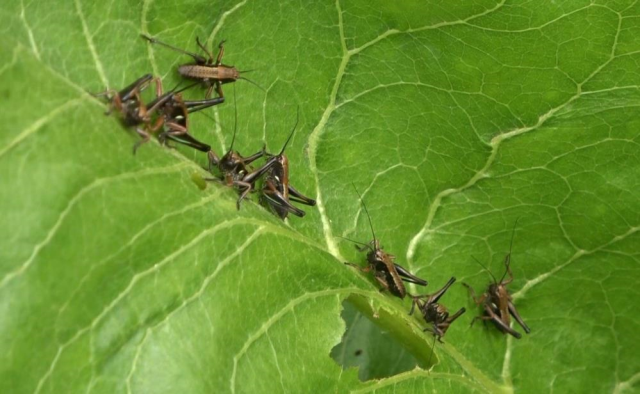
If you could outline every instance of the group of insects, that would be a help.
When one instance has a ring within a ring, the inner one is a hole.
[[[167,145],[170,140],[205,153],[208,159],[208,166],[210,173],[216,169],[220,177],[204,179],[222,183],[238,190],[237,208],[240,209],[241,202],[252,192],[259,190],[261,194],[260,201],[283,220],[290,213],[302,218],[306,213],[291,203],[295,202],[311,206],[316,204],[315,200],[305,196],[292,186],[289,176],[289,161],[284,152],[296,129],[299,117],[298,111],[296,122],[280,152],[276,154],[268,153],[264,147],[252,155],[245,157],[234,149],[237,126],[237,110],[233,138],[228,151],[220,158],[209,145],[197,139],[189,132],[189,115],[225,102],[222,85],[244,79],[236,68],[222,63],[224,52],[224,41],[219,44],[219,52],[215,58],[200,41],[196,39],[197,46],[205,53],[206,57],[180,49],[143,34],[143,38],[152,44],[157,44],[191,57],[195,62],[178,66],[178,72],[182,77],[196,81],[182,88],[176,87],[164,93],[160,78],[147,74],[139,78],[128,86],[120,90],[108,90],[96,95],[106,97],[109,103],[107,114],[116,111],[125,127],[134,129],[142,138],[133,146],[134,155],[139,147],[150,140],[152,135],[156,135],[161,144]],[[181,93],[199,84],[203,84],[208,89],[203,100],[184,100]],[[147,102],[142,99],[142,92],[153,84],[155,85],[155,98]],[[264,163],[256,168],[251,167],[259,158],[265,158]],[[257,181],[262,179],[261,188],[256,187]],[[218,97],[211,97],[214,89]]]
[[[343,238],[358,245],[357,250],[362,252],[367,251],[367,259],[368,265],[364,268],[349,262],[344,263],[356,268],[365,273],[372,272],[376,280],[381,286],[381,291],[387,291],[403,300],[408,295],[412,300],[412,304],[409,314],[412,315],[417,307],[425,322],[429,325],[424,331],[430,331],[434,337],[434,346],[436,338],[440,343],[452,323],[467,311],[463,306],[456,313],[450,314],[446,306],[440,303],[440,299],[455,282],[456,278],[452,277],[441,289],[431,294],[417,295],[408,294],[403,281],[421,286],[427,286],[428,282],[416,276],[400,265],[395,262],[395,257],[383,250],[379,240],[375,234],[370,214],[362,197],[356,188],[357,193],[368,219],[373,238],[368,244]],[[474,258],[479,265],[490,274],[493,281],[481,296],[477,297],[472,287],[465,283],[462,283],[469,291],[471,297],[478,306],[482,307],[483,314],[472,319],[472,325],[476,320],[491,321],[501,332],[509,334],[518,339],[521,338],[521,334],[510,326],[512,316],[527,334],[531,331],[519,314],[506,287],[513,281],[513,275],[511,269],[511,253],[517,220],[513,229],[509,253],[505,257],[505,272],[499,282],[495,277],[484,265]],[[510,278],[505,280],[507,274]]]
[[[292,201],[313,207],[316,201],[305,196],[291,185],[289,177],[289,162],[284,152],[296,129],[299,117],[299,110],[295,124],[281,150],[276,154],[268,153],[264,147],[246,158],[234,149],[237,125],[237,113],[232,142],[227,152],[220,158],[209,145],[195,138],[189,131],[188,117],[194,113],[225,102],[222,85],[244,79],[236,68],[222,63],[224,52],[224,41],[219,44],[219,51],[216,59],[197,38],[197,46],[205,53],[206,57],[180,49],[151,37],[142,35],[150,44],[158,44],[192,58],[194,62],[178,66],[178,73],[185,78],[195,81],[187,86],[164,92],[161,79],[148,73],[121,90],[108,90],[97,95],[107,97],[109,104],[108,114],[114,110],[118,113],[124,126],[135,130],[142,138],[133,146],[134,153],[155,134],[163,146],[172,141],[192,148],[207,154],[209,171],[217,170],[219,178],[204,178],[208,181],[217,181],[238,190],[237,209],[250,192],[261,190],[261,201],[283,220],[290,213],[300,217],[304,216],[305,212],[293,205]],[[440,300],[457,279],[453,276],[441,289],[431,294],[412,295],[407,292],[403,281],[426,287],[427,281],[417,277],[396,262],[394,256],[384,251],[373,229],[372,221],[362,196],[356,191],[369,220],[373,239],[368,243],[350,241],[360,245],[355,247],[362,252],[367,251],[367,265],[364,269],[353,263],[345,263],[365,272],[372,272],[382,289],[402,299],[408,296],[412,298],[411,315],[417,308],[428,326],[424,331],[429,331],[440,343],[452,323],[466,312],[464,306],[452,315]],[[476,261],[494,280],[479,298],[470,286],[464,283],[476,304],[482,307],[483,314],[473,319],[472,324],[477,320],[490,321],[502,332],[520,338],[521,334],[510,326],[511,316],[528,334],[530,330],[518,313],[507,288],[513,279],[510,250],[505,259],[505,272],[499,281],[481,262]],[[181,93],[199,84],[203,84],[207,90],[203,100],[184,100]],[[147,102],[143,101],[141,95],[151,84],[155,84],[155,98]],[[256,168],[251,167],[259,158],[265,158],[264,163]],[[262,178],[262,186],[257,189],[256,184]],[[215,89],[217,97],[211,97]]]

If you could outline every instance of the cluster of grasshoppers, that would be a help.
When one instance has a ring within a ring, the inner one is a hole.
[[[452,323],[467,311],[463,306],[456,313],[450,314],[446,306],[438,301],[456,281],[456,277],[451,277],[447,283],[439,290],[431,294],[415,295],[409,294],[405,288],[404,281],[421,286],[427,286],[429,282],[416,276],[400,265],[395,262],[395,257],[383,250],[379,240],[375,234],[370,214],[362,197],[356,188],[357,193],[368,219],[373,239],[368,244],[343,238],[361,246],[356,246],[357,250],[361,252],[368,251],[367,256],[368,265],[364,268],[349,262],[344,263],[356,268],[365,273],[372,272],[376,280],[381,286],[380,291],[387,291],[403,300],[407,295],[413,300],[409,315],[412,315],[417,307],[425,322],[429,325],[424,331],[430,331],[434,338],[434,347],[436,339],[440,342]],[[493,280],[484,294],[478,298],[472,288],[466,283],[462,284],[468,288],[472,298],[478,306],[482,306],[483,314],[472,319],[471,326],[477,320],[492,321],[498,329],[519,339],[521,335],[510,326],[510,315],[522,326],[527,334],[531,331],[520,316],[506,287],[514,279],[510,268],[511,252],[517,219],[513,230],[510,249],[505,259],[505,273],[499,282],[487,268],[476,260],[491,276]],[[509,280],[504,279],[508,274]]]
[[[204,178],[209,181],[216,181],[237,189],[239,194],[236,207],[253,191],[258,180],[262,178],[261,201],[283,220],[290,213],[300,217],[304,216],[305,212],[294,206],[292,202],[313,206],[316,202],[296,190],[289,182],[289,162],[284,152],[295,132],[300,117],[298,112],[295,124],[281,150],[278,154],[268,153],[264,147],[246,158],[234,149],[237,127],[237,113],[232,142],[227,152],[220,158],[209,145],[196,139],[189,131],[188,119],[190,114],[225,102],[221,85],[244,79],[235,67],[222,64],[224,41],[219,44],[219,52],[216,59],[197,38],[196,44],[208,57],[186,51],[144,35],[146,40],[153,44],[158,44],[193,58],[194,62],[177,67],[179,74],[196,82],[181,88],[176,87],[168,92],[163,91],[161,80],[148,73],[120,91],[108,90],[99,94],[108,98],[110,105],[108,112],[117,111],[124,125],[135,130],[142,139],[134,145],[134,153],[156,133],[159,141],[164,144],[171,140],[207,154],[209,171],[218,170],[220,178]],[[408,293],[404,281],[426,287],[427,281],[417,277],[396,262],[394,256],[384,251],[374,231],[370,215],[362,197],[356,190],[369,221],[373,238],[369,243],[355,242],[359,251],[367,251],[367,266],[363,268],[351,263],[345,263],[365,272],[372,272],[381,289],[403,299],[408,295],[412,300],[410,316],[417,307],[428,327],[423,330],[428,331],[440,342],[453,322],[466,312],[464,306],[452,315],[440,300],[457,279],[453,277],[439,290],[431,294],[413,295]],[[505,259],[505,273],[499,282],[487,269],[493,280],[486,292],[478,298],[470,286],[463,283],[469,290],[473,299],[483,310],[483,314],[473,319],[472,324],[477,320],[492,321],[498,329],[517,338],[522,336],[509,325],[511,315],[528,334],[530,330],[518,313],[506,287],[513,279],[510,264],[511,249]],[[207,89],[204,100],[184,100],[181,93],[198,84],[204,84]],[[151,85],[155,83],[155,98],[145,103],[140,94]],[[251,165],[261,158],[266,159],[262,165],[254,169]],[[218,97],[211,98],[214,89]]]
[[[152,44],[157,44],[191,57],[195,62],[178,66],[178,72],[182,77],[196,81],[182,88],[177,86],[168,92],[164,92],[160,78],[147,74],[141,77],[128,86],[120,90],[108,90],[96,95],[106,97],[109,102],[107,114],[116,111],[125,127],[134,129],[142,138],[133,147],[134,155],[141,145],[149,141],[152,135],[156,135],[161,144],[167,145],[169,141],[181,144],[205,153],[208,159],[208,168],[211,173],[216,169],[219,174],[219,178],[204,178],[208,181],[216,181],[237,189],[240,195],[236,203],[239,210],[241,202],[252,192],[259,189],[261,193],[261,202],[284,220],[290,213],[302,218],[306,213],[291,203],[296,202],[311,206],[315,205],[315,200],[305,196],[294,188],[290,183],[289,174],[289,162],[284,152],[296,129],[299,117],[299,110],[294,127],[279,154],[268,153],[264,147],[259,151],[244,158],[234,147],[237,125],[237,109],[233,138],[228,150],[221,158],[214,152],[210,145],[197,139],[190,133],[188,121],[190,114],[224,103],[225,99],[221,86],[242,79],[246,80],[236,68],[222,63],[224,52],[224,41],[219,44],[219,51],[216,59],[197,38],[197,46],[205,53],[206,57],[180,49],[143,34],[143,38]],[[184,100],[181,93],[199,84],[203,84],[207,89],[204,100]],[[146,103],[142,98],[143,91],[155,83],[155,97]],[[254,169],[252,164],[261,158],[265,159],[263,164]],[[259,179],[263,179],[261,188],[256,188],[256,184]],[[214,88],[218,97],[211,98]]]

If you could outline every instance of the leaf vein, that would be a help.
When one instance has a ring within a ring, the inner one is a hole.
[[[97,51],[92,39],[84,16],[82,10],[80,0],[74,0],[75,5],[78,16],[82,26],[83,33],[87,43],[89,49],[95,64],[96,70],[104,86],[109,86],[108,80],[105,73],[104,69],[97,53]]]
[[[371,293],[357,288],[337,288],[307,293],[305,293],[293,299],[282,308],[266,320],[259,329],[249,336],[241,348],[239,352],[234,355],[233,360],[233,366],[230,383],[230,387],[231,393],[235,393],[235,382],[237,370],[237,366],[239,361],[253,344],[261,337],[276,323],[283,317],[294,309],[298,305],[306,301],[322,297],[330,296],[338,294],[353,293],[361,294],[366,293]]]
[[[582,249],[579,250],[570,257],[566,262],[555,267],[549,271],[527,281],[523,287],[518,291],[512,294],[513,300],[515,301],[524,297],[529,290],[535,286],[543,282],[557,272],[565,268],[581,257],[594,254],[617,242],[621,241],[634,234],[640,230],[640,226],[630,228],[625,234],[614,237],[609,241],[593,249],[587,251]]]
[[[227,18],[228,17],[239,9],[247,3],[247,0],[243,0],[230,9],[224,12],[220,18],[218,22],[207,39],[205,45],[212,46],[212,42],[215,37],[222,28]]]
[[[31,135],[35,133],[47,123],[59,115],[67,110],[75,107],[85,100],[82,98],[76,98],[64,103],[38,119],[22,131],[3,148],[0,151],[0,158]]]
[[[20,4],[21,6],[20,18],[27,32],[28,37],[30,45],[35,56],[39,60],[41,59],[39,51],[35,41],[34,35],[32,30],[26,19],[25,12],[24,0],[21,0]]]
[[[220,190],[216,190],[216,193],[207,196],[192,204],[187,205],[178,210],[165,213],[159,218],[149,223],[136,233],[115,252],[105,257],[91,267],[79,282],[76,288],[58,311],[55,327],[61,315],[68,306],[71,301],[81,289],[83,285],[90,276],[93,271],[105,264],[120,254],[126,249],[134,245],[134,244],[138,239],[158,225],[171,217],[183,215],[191,210],[198,208],[214,200],[220,196]]]
[[[391,385],[396,385],[399,383],[409,380],[422,377],[428,378],[448,380],[453,380],[461,383],[471,388],[479,389],[489,393],[487,389],[468,377],[451,373],[437,372],[426,371],[417,367],[416,369],[403,373],[398,374],[386,379],[381,379],[363,388],[352,390],[349,393],[356,394],[362,394],[378,390]]]
[[[182,162],[171,166],[156,168],[145,169],[140,171],[120,174],[113,176],[97,179],[81,189],[70,199],[67,205],[62,211],[53,225],[43,240],[35,246],[30,255],[25,262],[19,265],[18,268],[8,273],[0,282],[0,290],[12,280],[22,274],[30,267],[41,250],[48,245],[62,225],[67,217],[73,209],[86,195],[108,183],[129,179],[134,179],[141,176],[148,176],[179,171],[185,167],[186,163]]]
[[[138,281],[143,277],[155,272],[160,268],[172,261],[178,256],[186,250],[190,248],[204,238],[226,228],[232,227],[239,224],[246,224],[246,220],[242,218],[237,218],[222,222],[212,227],[201,232],[188,243],[179,248],[161,261],[155,264],[150,268],[135,274],[125,289],[116,296],[112,302],[103,309],[101,313],[94,318],[86,327],[80,328],[73,337],[63,344],[59,345],[57,353],[50,366],[47,372],[40,381],[36,394],[53,371],[62,351],[72,344],[85,333],[96,326],[133,288]],[[93,343],[91,347],[93,350]]]

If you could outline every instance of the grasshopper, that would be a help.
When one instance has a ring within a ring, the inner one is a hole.
[[[254,82],[241,76],[242,73],[249,71],[239,71],[236,67],[222,64],[222,60],[224,53],[224,39],[219,45],[219,51],[215,61],[211,52],[196,37],[196,42],[198,46],[208,56],[205,57],[195,53],[189,52],[158,40],[142,33],[142,37],[153,44],[158,44],[177,52],[187,55],[193,58],[195,63],[185,64],[178,67],[179,74],[187,78],[198,80],[202,81],[207,89],[205,96],[206,99],[210,98],[213,90],[215,88],[220,98],[224,97],[222,89],[223,84],[234,82],[239,79],[243,79],[257,86]]]
[[[463,307],[451,317],[446,307],[438,302],[443,295],[456,280],[453,276],[443,288],[430,295],[413,296],[412,306],[409,315],[413,314],[416,304],[423,315],[425,321],[432,324],[432,327],[428,327],[423,331],[431,331],[438,341],[442,343],[441,339],[445,334],[451,324],[467,310]],[[425,299],[425,302],[420,300]]]
[[[269,207],[283,220],[291,213],[299,217],[303,217],[306,212],[292,205],[291,201],[297,202],[311,206],[315,205],[316,201],[303,195],[291,185],[289,175],[289,160],[284,154],[285,149],[293,136],[299,121],[299,110],[298,110],[296,122],[290,134],[283,147],[278,155],[268,155],[269,159],[265,165],[267,169],[262,190],[262,201]]]
[[[238,124],[236,95],[234,93],[235,120],[234,121],[234,131],[231,144],[227,152],[220,158],[214,155],[212,163],[219,168],[222,178],[222,183],[231,187],[236,187],[242,190],[242,194],[237,203],[237,208],[240,209],[240,204],[247,194],[253,190],[253,185],[259,176],[263,174],[269,167],[261,166],[257,171],[253,172],[250,166],[250,164],[261,157],[265,154],[264,148],[260,151],[248,157],[244,157],[237,151],[233,149],[237,133],[237,122]],[[204,178],[208,181],[220,181],[220,179],[212,178]]]
[[[94,94],[95,97],[106,97],[110,102],[109,108],[104,115],[109,115],[115,108],[121,115],[125,124],[133,123],[131,124],[142,123],[146,118],[146,108],[143,104],[142,100],[140,96],[141,92],[147,88],[153,80],[160,81],[153,78],[152,74],[146,74],[138,79],[128,86],[119,91],[113,89],[109,89],[100,93]],[[158,89],[158,84],[155,88]]]
[[[161,116],[152,121],[152,116],[171,103],[175,95],[189,88],[190,86],[177,92],[174,90],[163,94],[162,81],[158,78],[153,78],[151,74],[146,74],[130,85],[120,91],[110,90],[94,95],[97,96],[105,96],[111,101],[110,107],[105,114],[109,115],[114,108],[121,114],[122,123],[127,127],[134,127],[137,133],[141,136],[142,140],[134,144],[133,153],[135,154],[138,148],[149,140],[152,133],[161,128],[165,122],[164,116]],[[142,91],[148,87],[152,81],[156,84],[156,98],[147,104],[144,103],[140,95]]]
[[[150,106],[145,105],[140,95],[154,80],[156,84],[156,97],[161,96],[162,88],[160,80],[154,77],[150,74],[146,74],[138,79],[128,86],[119,91],[111,89],[94,95],[97,97],[104,96],[110,101],[109,109],[104,114],[109,115],[114,109],[119,112],[121,116],[121,120],[125,127],[133,127],[138,134],[143,138],[143,141],[135,144],[133,149],[135,154],[138,147],[149,139],[149,135],[148,130],[151,120],[152,113],[157,109],[157,106]]]
[[[472,298],[477,305],[483,307],[483,315],[475,317],[471,324],[477,320],[492,321],[500,331],[511,335],[518,339],[521,339],[521,334],[510,327],[510,315],[514,318],[527,334],[531,331],[519,314],[506,287],[509,284],[513,281],[513,275],[510,267],[511,253],[517,220],[515,222],[509,252],[506,256],[504,264],[506,268],[501,280],[498,282],[494,275],[479,261],[474,256],[474,260],[489,273],[493,280],[484,294],[477,299],[475,292],[472,287],[465,283],[462,284],[468,288]],[[508,275],[510,279],[504,279]]]
[[[386,253],[380,245],[380,241],[376,238],[371,218],[365,203],[362,197],[353,184],[353,186],[367,215],[370,226],[372,232],[373,240],[368,243],[362,243],[341,237],[349,241],[363,246],[356,246],[356,249],[361,252],[369,250],[367,255],[368,267],[362,268],[352,263],[346,262],[345,264],[358,268],[360,271],[365,272],[373,271],[375,278],[382,287],[381,291],[388,290],[393,294],[402,299],[408,294],[402,280],[422,286],[427,286],[427,281],[417,277],[395,262],[395,256]]]
[[[158,137],[162,144],[166,144],[166,140],[171,140],[198,150],[207,154],[209,163],[209,170],[217,161],[217,156],[211,148],[211,146],[198,140],[189,133],[189,127],[188,120],[189,114],[220,104],[224,102],[224,98],[216,98],[201,100],[183,100],[181,93],[184,89],[177,91],[173,91],[166,94],[167,98],[162,100],[161,108],[162,116],[161,123],[165,126],[165,130]]]

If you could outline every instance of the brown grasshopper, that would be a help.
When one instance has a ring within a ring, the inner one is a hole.
[[[207,88],[205,98],[210,98],[213,90],[215,88],[219,97],[223,97],[222,85],[228,83],[234,82],[239,79],[243,79],[257,86],[254,82],[241,76],[242,73],[249,71],[238,71],[236,67],[222,64],[222,60],[224,53],[224,41],[220,42],[219,47],[219,51],[215,61],[211,52],[196,37],[196,42],[199,48],[204,51],[208,58],[195,53],[189,52],[158,40],[142,33],[142,37],[153,44],[158,44],[180,53],[190,56],[194,59],[195,63],[191,64],[185,64],[178,67],[178,71],[183,77],[202,81]]]
[[[475,303],[483,308],[483,315],[477,316],[473,319],[472,324],[477,320],[492,321],[500,331],[510,334],[520,340],[521,334],[510,327],[510,316],[512,316],[528,335],[531,331],[519,314],[506,287],[509,284],[513,281],[513,275],[510,266],[511,253],[517,220],[515,221],[509,253],[505,256],[505,272],[499,282],[492,273],[481,262],[474,258],[479,265],[486,270],[493,279],[493,283],[490,284],[487,291],[481,297],[477,298],[475,292],[472,287],[465,283],[462,284],[467,287]],[[506,275],[509,275],[509,279],[505,280]]]
[[[365,203],[362,197],[353,184],[353,186],[367,215],[372,233],[373,239],[370,243],[363,243],[346,238],[340,237],[352,242],[363,246],[360,247],[356,246],[356,249],[361,252],[368,250],[367,258],[369,266],[362,268],[355,264],[347,262],[344,263],[356,268],[363,272],[373,271],[376,279],[382,287],[381,291],[388,290],[393,294],[402,299],[408,294],[402,280],[422,286],[427,286],[427,281],[417,277],[395,262],[395,256],[387,253],[383,250],[378,239],[376,238],[371,218]]]
[[[317,203],[315,200],[305,196],[294,188],[290,183],[289,174],[289,160],[284,154],[285,149],[293,136],[299,120],[299,110],[298,110],[296,122],[290,134],[283,147],[278,155],[268,155],[269,159],[265,165],[267,168],[265,175],[261,200],[277,214],[281,219],[285,219],[290,213],[302,218],[305,214],[304,211],[292,205],[291,201],[299,202],[306,205],[313,206]]]
[[[451,324],[467,310],[463,307],[451,317],[447,309],[444,305],[438,303],[439,300],[456,280],[453,276],[443,288],[432,294],[428,295],[413,296],[412,305],[409,315],[413,314],[416,304],[421,312],[425,321],[432,324],[432,327],[425,328],[424,331],[431,331],[438,341],[442,342],[441,338],[443,337]],[[425,298],[425,301],[420,301]]]

